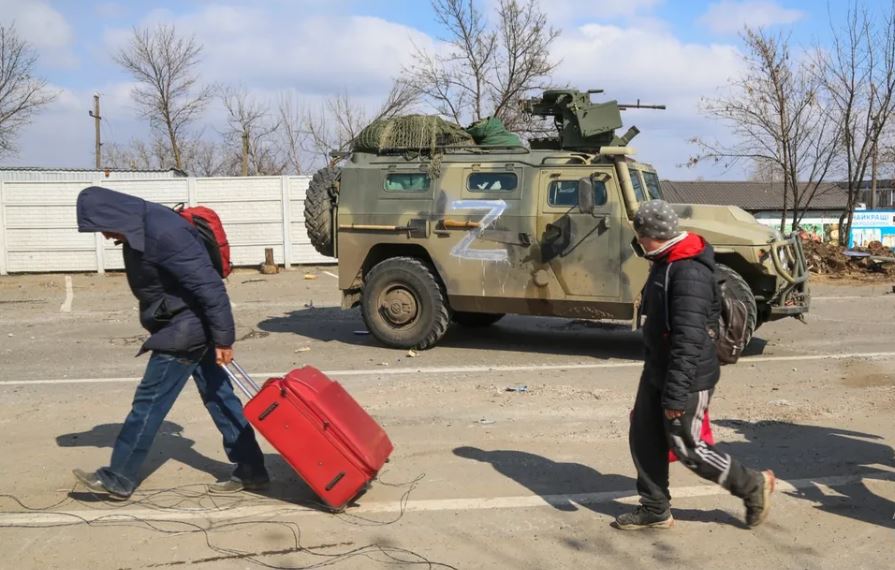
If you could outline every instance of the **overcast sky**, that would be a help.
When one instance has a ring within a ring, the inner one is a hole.
[[[130,78],[115,65],[110,55],[127,41],[133,27],[159,22],[175,23],[180,33],[194,34],[205,50],[200,72],[202,81],[243,85],[262,98],[275,98],[278,93],[291,89],[312,106],[328,95],[347,93],[372,106],[387,92],[391,81],[410,60],[413,45],[434,46],[442,36],[426,0],[277,0],[231,1],[177,0],[94,2],[87,0],[0,0],[0,19],[5,24],[15,22],[21,36],[32,44],[40,56],[38,71],[60,95],[21,133],[19,155],[3,159],[1,164],[52,167],[93,167],[93,121],[88,115],[94,91],[102,94],[104,142],[125,144],[134,137],[147,137],[148,127],[132,105]],[[688,141],[695,136],[725,138],[726,128],[699,115],[698,99],[718,93],[741,69],[739,32],[746,24],[789,33],[796,48],[829,38],[829,18],[841,18],[847,3],[804,0],[546,0],[541,3],[561,33],[551,52],[559,64],[554,83],[606,89],[606,96],[624,101],[668,104],[668,111],[625,111],[625,126],[636,124],[642,133],[633,143],[640,159],[655,165],[664,179],[718,178],[741,179],[749,174],[741,169],[726,171],[711,165],[689,168],[682,166],[695,150]],[[224,125],[220,107],[209,109],[198,128],[213,138]],[[487,9],[495,1],[483,0],[479,3]]]

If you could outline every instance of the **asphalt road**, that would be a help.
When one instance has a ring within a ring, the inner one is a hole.
[[[144,482],[130,504],[107,503],[75,488],[70,470],[104,465],[146,358],[134,358],[143,335],[123,275],[42,275],[0,277],[0,483],[0,568],[160,568],[193,564],[201,568],[306,567],[362,568],[429,567],[533,569],[595,567],[878,568],[890,566],[895,536],[895,383],[891,283],[829,282],[814,284],[814,307],[806,325],[793,320],[765,325],[740,364],[726,368],[711,409],[715,432],[725,449],[753,466],[774,469],[783,481],[767,525],[753,531],[743,527],[741,503],[675,465],[671,471],[675,529],[624,534],[609,527],[611,518],[634,503],[634,472],[627,449],[627,419],[639,372],[639,337],[627,329],[566,320],[509,317],[487,330],[452,329],[438,348],[417,354],[382,348],[367,334],[357,311],[340,311],[334,268],[320,267],[266,276],[240,271],[228,281],[238,321],[237,359],[260,378],[311,363],[335,376],[385,427],[397,447],[379,482],[343,515],[332,515],[315,510],[311,493],[268,446],[274,484],[264,495],[246,494],[224,500],[207,495],[204,485],[230,472],[216,431],[189,385],[166,422],[147,464]]]

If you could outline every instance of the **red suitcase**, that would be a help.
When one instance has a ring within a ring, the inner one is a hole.
[[[229,377],[251,399],[243,406],[247,419],[273,446],[322,500],[334,510],[339,510],[368,487],[392,452],[393,446],[386,433],[344,389],[339,383],[331,380],[318,370],[309,366],[291,371],[283,378],[271,378],[260,388],[235,361],[234,366],[242,380],[226,368]]]

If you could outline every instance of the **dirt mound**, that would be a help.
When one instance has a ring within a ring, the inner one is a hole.
[[[895,276],[895,263],[878,258],[891,258],[895,256],[891,250],[878,241],[871,242],[865,247],[848,250],[836,244],[803,239],[802,243],[809,271],[814,274],[842,277],[862,277]],[[862,253],[867,255],[854,255],[854,253]]]

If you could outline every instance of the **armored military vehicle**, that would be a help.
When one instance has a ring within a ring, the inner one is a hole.
[[[591,102],[593,91],[551,90],[525,103],[526,112],[555,122],[557,136],[532,140],[529,145],[479,145],[466,141],[448,142],[432,135],[428,144],[413,143],[416,148],[390,148],[388,143],[347,153],[341,167],[330,166],[314,174],[305,203],[306,226],[315,248],[325,255],[338,257],[343,309],[359,306],[369,331],[387,347],[426,349],[437,344],[451,323],[475,327],[492,325],[507,313],[632,322],[636,319],[638,299],[649,265],[638,253],[631,218],[641,202],[663,196],[656,169],[635,159],[629,142],[638,132],[635,126],[619,137],[622,105],[615,101]],[[714,246],[725,293],[743,300],[750,309],[749,331],[768,321],[801,316],[809,309],[806,266],[799,240],[759,224],[751,215],[738,207],[675,204],[683,229],[699,233]]]

